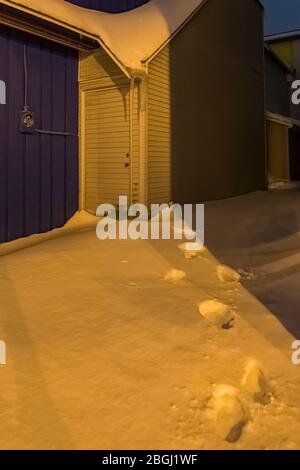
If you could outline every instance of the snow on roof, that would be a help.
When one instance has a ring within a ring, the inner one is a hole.
[[[101,45],[110,51],[119,62],[128,69],[142,69],[142,63],[152,56],[184,23],[206,0],[152,0],[148,3],[132,11],[116,14],[100,12],[79,7],[63,0],[0,0],[0,2],[31,14],[97,38]]]

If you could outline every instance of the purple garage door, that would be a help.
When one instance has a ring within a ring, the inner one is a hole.
[[[0,106],[0,242],[9,241],[36,233],[45,232],[63,225],[78,209],[78,85],[77,81],[78,61],[77,51],[14,30],[0,25],[0,80],[6,83],[6,104]],[[21,133],[20,113],[26,103],[35,114],[36,121],[35,127],[39,131],[28,134]]]
[[[113,13],[118,13],[131,10],[144,4],[150,0],[68,0],[69,2],[77,5],[83,7]]]

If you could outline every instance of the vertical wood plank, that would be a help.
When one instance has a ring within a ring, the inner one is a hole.
[[[7,103],[4,105],[0,105],[0,242],[6,241],[7,237],[7,176],[8,154],[8,114],[9,112]],[[7,30],[1,28],[0,33],[0,80],[4,81],[6,85],[6,93],[9,94],[9,75],[8,35]]]
[[[10,37],[8,46],[9,54],[9,60],[8,67],[9,71],[8,114],[8,150],[7,154],[8,162],[7,174],[8,196],[7,206],[8,214],[8,228],[7,239],[12,240],[24,236],[25,229],[24,224],[24,177],[25,137],[20,132],[20,123],[19,112],[23,109],[24,103],[23,65],[23,39],[20,33],[10,31],[9,36]]]
[[[79,179],[78,138],[78,117],[79,109],[78,72],[78,51],[67,50],[66,61],[67,59],[66,76],[66,128],[67,132],[75,134],[75,137],[72,136],[66,137],[66,218],[68,219],[73,216],[78,209],[79,201],[78,195]]]
[[[52,225],[54,227],[63,226],[66,220],[65,205],[66,190],[65,185],[66,178],[65,169],[65,160],[66,156],[65,147],[65,137],[53,135],[52,140]],[[53,68],[52,79],[53,83],[52,96],[52,127],[53,131],[66,132],[65,124],[66,102],[65,92],[66,88],[66,73],[65,48],[56,48],[56,52],[53,56]]]
[[[78,138],[51,134],[53,131],[78,133],[78,55],[76,51],[72,51],[39,38],[33,37],[4,26],[0,26],[0,80],[4,80],[7,85],[7,104],[0,107],[0,242],[8,241],[61,226],[74,214],[78,206]],[[37,127],[44,131],[50,131],[50,134],[25,134],[20,131],[20,112],[24,107],[24,44],[27,44],[28,88],[28,105],[35,114]]]
[[[40,231],[40,165],[41,158],[39,134],[27,134],[26,139],[24,165],[24,189],[25,211],[25,228],[24,235],[28,236]],[[40,57],[40,41],[36,39],[28,38],[27,46],[25,52],[27,57],[28,79],[28,103],[30,108],[36,115],[36,124],[39,128],[41,124],[41,112],[40,95],[39,91],[41,82],[41,76],[40,72],[41,68]]]

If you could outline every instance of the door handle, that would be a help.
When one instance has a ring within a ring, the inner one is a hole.
[[[128,168],[130,165],[130,157],[129,153],[127,153],[125,159],[125,165],[124,163],[125,168]]]

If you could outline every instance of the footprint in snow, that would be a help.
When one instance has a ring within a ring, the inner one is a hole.
[[[173,269],[166,273],[166,274],[164,277],[164,281],[171,283],[177,283],[186,279],[186,275],[187,276],[185,272],[180,270]]]
[[[188,259],[192,259],[198,257],[203,254],[207,251],[206,247],[200,244],[192,242],[188,242],[182,244],[178,246],[179,250],[183,252],[185,258]]]
[[[231,268],[225,265],[219,265],[217,268],[217,273],[218,279],[222,282],[226,283],[235,282],[239,282],[241,279],[241,275],[237,272]]]
[[[201,302],[199,306],[199,311],[201,315],[211,323],[215,325],[216,327],[224,329],[229,329],[233,326],[233,322],[235,318],[235,315],[231,308],[231,307],[216,300],[206,300]]]
[[[239,397],[239,392],[237,388],[227,385],[216,385],[214,392],[208,406],[212,409],[214,416],[216,431],[220,438],[229,442],[236,442],[241,436],[243,429],[247,423],[248,420],[246,411]]]
[[[271,399],[271,391],[269,383],[260,365],[257,361],[252,359],[248,363],[245,369],[244,375],[242,379],[242,386],[245,393],[247,395],[256,402],[266,405],[270,403]]]

